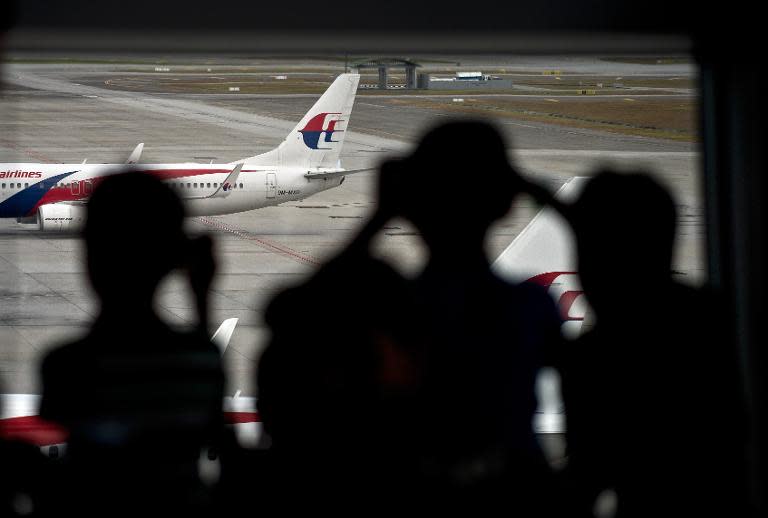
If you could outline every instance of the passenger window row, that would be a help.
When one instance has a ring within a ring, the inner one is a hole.
[[[218,188],[219,184],[217,183],[177,183],[176,182],[169,184],[174,188],[180,189],[201,188]],[[243,188],[243,182],[238,184],[234,184],[232,188]]]
[[[217,183],[171,183],[172,187],[179,188],[218,188],[219,184]],[[22,188],[22,183],[9,183],[11,184],[1,183],[0,188],[4,189],[8,188],[13,189],[18,189]],[[67,188],[71,187],[72,183],[57,183],[56,188]],[[243,189],[243,183],[233,184],[233,188]],[[29,183],[24,183],[23,188],[29,188]],[[39,182],[38,186],[43,189],[43,184]]]

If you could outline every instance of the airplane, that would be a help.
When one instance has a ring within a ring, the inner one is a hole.
[[[563,320],[563,335],[574,338],[585,330],[589,308],[580,285],[576,270],[574,237],[568,223],[554,208],[544,207],[493,263],[492,268],[500,276],[515,282],[534,282],[546,287],[559,306]],[[55,425],[42,420],[36,415],[40,396],[27,394],[6,394],[0,396],[0,438],[13,438],[36,444],[49,454],[58,455],[60,446],[66,441],[66,433]],[[565,414],[559,391],[559,379],[554,371],[544,369],[537,381],[537,394],[539,405],[533,421],[534,430],[540,434],[565,432]],[[262,435],[262,426],[256,407],[256,397],[241,397],[239,391],[225,399],[223,405],[225,420],[233,427],[240,444],[252,447],[258,445]],[[580,192],[586,182],[586,177],[573,177],[564,183],[554,196],[561,202],[571,202]],[[227,319],[215,333],[212,339],[224,353],[238,319]]]
[[[139,144],[124,164],[88,164],[86,159],[82,164],[0,163],[0,218],[16,218],[19,223],[37,224],[41,231],[76,231],[84,224],[86,201],[100,180],[109,175],[132,171],[138,171],[156,176],[171,186],[184,202],[189,216],[210,216],[236,213],[303,199],[319,192],[341,185],[347,175],[370,169],[345,170],[341,167],[340,156],[360,77],[358,74],[345,73],[338,76],[335,80],[278,147],[265,153],[224,164],[175,163],[159,164],[138,164],[144,143]],[[136,193],[139,206],[141,193]]]

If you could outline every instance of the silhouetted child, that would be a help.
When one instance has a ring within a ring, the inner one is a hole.
[[[676,208],[668,192],[647,175],[603,172],[591,179],[574,205],[566,210],[576,232],[579,275],[596,320],[594,328],[568,349],[562,368],[562,385],[566,407],[569,462],[567,473],[574,495],[572,516],[591,516],[595,498],[602,490],[613,489],[618,495],[618,516],[737,516],[740,503],[734,491],[740,477],[738,459],[743,436],[734,358],[722,330],[725,317],[710,293],[685,286],[672,278],[671,265],[676,222]]]
[[[215,269],[208,238],[190,239],[182,232],[184,210],[178,197],[160,181],[146,174],[128,173],[107,177],[97,186],[88,204],[88,216],[84,232],[89,280],[100,301],[99,313],[85,338],[51,351],[42,364],[43,393],[40,416],[64,425],[69,431],[65,476],[61,481],[56,508],[80,513],[129,514],[144,511],[201,511],[207,504],[207,495],[199,480],[197,466],[202,449],[213,446],[221,434],[222,420],[223,374],[219,352],[207,337],[204,301]],[[174,331],[161,321],[153,306],[156,287],[167,274],[178,267],[185,267],[199,307],[199,328],[191,332]]]

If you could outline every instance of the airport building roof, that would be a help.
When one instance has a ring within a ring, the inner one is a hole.
[[[356,62],[351,65],[352,68],[373,68],[382,66],[393,67],[401,66],[410,67],[420,67],[421,65],[407,59],[388,57],[383,58],[375,58]]]

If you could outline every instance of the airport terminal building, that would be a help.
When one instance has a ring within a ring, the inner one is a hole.
[[[458,72],[452,77],[447,77],[433,76],[429,74],[419,74],[417,83],[419,89],[444,90],[490,90],[511,89],[513,85],[512,79],[505,79],[486,74],[479,71],[472,71],[470,72]]]

